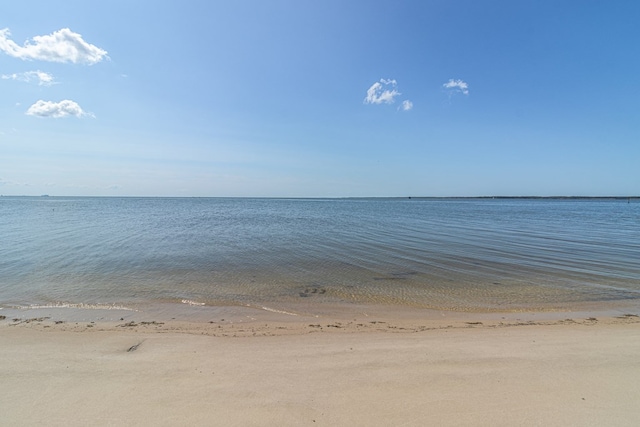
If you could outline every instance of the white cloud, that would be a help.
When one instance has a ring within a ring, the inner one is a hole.
[[[450,79],[447,83],[443,84],[443,88],[449,89],[456,92],[460,92],[464,94],[464,95],[468,95],[469,92],[467,83],[461,80],[456,80]]]
[[[381,104],[383,103],[390,104],[394,102],[396,97],[401,94],[396,88],[397,84],[396,80],[386,79],[380,79],[380,81],[373,84],[367,91],[367,95],[364,100],[364,104]]]
[[[412,109],[413,107],[413,103],[409,100],[404,100],[400,108],[404,111],[408,111]]]
[[[12,80],[26,82],[37,81],[38,85],[45,86],[49,86],[55,84],[54,78],[51,74],[39,70],[35,71],[29,71],[21,73],[14,73],[8,75],[4,74],[0,76],[3,79],[8,80]]]
[[[85,42],[80,34],[72,32],[70,29],[66,28],[56,31],[49,35],[39,36],[32,37],[33,42],[26,41],[24,46],[20,46],[8,38],[10,34],[9,28],[0,30],[0,50],[13,57],[25,60],[39,60],[53,62],[68,62],[92,65],[99,62],[108,57],[106,51],[94,45]]]
[[[87,116],[95,117],[90,113],[84,112],[80,106],[76,102],[69,100],[65,100],[55,103],[57,102],[39,100],[34,104],[30,106],[26,113],[28,115],[43,117],[60,118],[68,116],[82,117]]]

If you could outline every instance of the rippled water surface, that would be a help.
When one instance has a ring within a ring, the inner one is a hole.
[[[262,199],[1,197],[0,202],[0,306],[40,304],[135,304],[188,301],[210,305],[221,305],[302,302],[306,304],[341,303],[381,303],[464,310],[491,310],[536,307],[566,307],[582,303],[640,300],[640,202],[623,200],[473,199],[363,199],[317,200]]]

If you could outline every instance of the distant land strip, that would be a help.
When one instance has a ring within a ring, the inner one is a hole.
[[[30,195],[6,195],[0,194],[1,198],[46,198],[50,197],[65,198],[112,198],[135,199],[225,199],[269,199],[292,200],[402,200],[406,199],[425,200],[478,200],[489,199],[512,200],[607,200],[636,201],[640,200],[640,196],[358,196],[336,197],[290,197],[268,196],[157,196],[133,196],[129,195],[119,196],[72,196],[68,195],[56,196],[50,196],[47,194],[38,196]]]

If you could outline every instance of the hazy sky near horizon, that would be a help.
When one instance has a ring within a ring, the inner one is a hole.
[[[160,1],[154,2],[109,1],[3,2],[0,13],[0,195],[252,196],[287,197],[546,195],[640,195],[640,1],[537,0],[311,1]]]

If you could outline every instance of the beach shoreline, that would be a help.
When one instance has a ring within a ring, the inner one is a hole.
[[[208,322],[133,320],[74,322],[39,317],[7,318],[0,321],[0,373],[5,391],[0,410],[7,425],[404,425],[636,425],[640,418],[636,400],[640,378],[640,317],[632,312],[610,317],[566,317],[567,313],[496,313],[449,318],[413,319],[409,316],[355,318],[349,321],[341,318],[304,318],[263,310],[265,317],[219,319]]]
[[[0,312],[0,326],[16,327],[20,325],[38,329],[73,330],[117,330],[121,328],[167,331],[179,331],[216,336],[243,336],[303,334],[320,331],[359,332],[418,332],[427,330],[476,326],[499,327],[526,325],[551,325],[561,323],[617,323],[621,320],[630,321],[640,316],[640,309],[634,301],[624,304],[583,304],[563,309],[524,309],[504,311],[453,311],[378,304],[312,304],[299,305],[287,304],[214,306],[195,304],[149,304],[135,308],[116,305],[79,305],[61,304],[15,307],[1,307]]]

